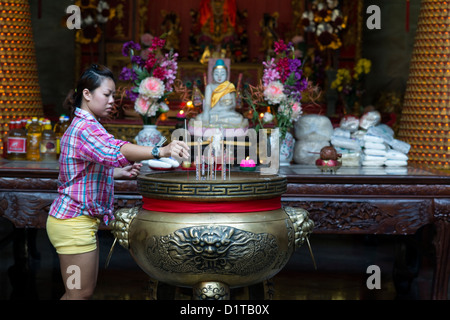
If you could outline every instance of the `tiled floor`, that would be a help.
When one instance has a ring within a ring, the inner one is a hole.
[[[374,299],[378,300],[411,299],[425,300],[430,298],[432,275],[432,269],[429,264],[429,252],[424,252],[420,271],[412,281],[410,287],[397,292],[393,278],[395,253],[400,239],[416,240],[414,236],[401,237],[387,236],[338,236],[313,234],[310,239],[317,267],[316,271],[307,246],[300,248],[292,257],[284,269],[269,282],[269,288],[273,289],[273,300],[363,300]],[[14,254],[11,228],[5,227],[2,232],[4,236],[10,234],[9,238],[0,242],[0,300],[19,299],[37,299],[41,300],[58,299],[62,294],[62,284],[59,272],[57,256],[47,238],[45,230],[38,230],[35,237],[37,250],[40,257],[30,257],[28,269],[14,265]],[[113,240],[109,231],[99,231],[101,251],[99,277],[94,299],[109,300],[139,300],[152,298],[148,290],[149,278],[136,264],[128,252],[120,246],[116,247],[109,265],[106,269],[104,265]],[[179,300],[190,299],[190,289],[175,288],[163,285],[158,286],[158,299],[174,299]],[[263,285],[258,285],[251,288],[232,289],[232,297],[235,300],[264,297]],[[378,265],[381,271],[381,289],[368,289],[366,283],[371,274],[366,273],[369,265]],[[28,232],[33,239],[32,232]]]

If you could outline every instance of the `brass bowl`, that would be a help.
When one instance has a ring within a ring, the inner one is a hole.
[[[230,288],[247,286],[261,282],[274,276],[286,265],[295,249],[301,246],[312,230],[314,225],[305,209],[281,208],[281,195],[286,191],[287,183],[285,177],[275,175],[267,176],[254,172],[231,172],[231,180],[196,181],[195,175],[175,171],[138,176],[138,191],[147,199],[170,200],[179,212],[162,212],[147,210],[143,208],[121,209],[116,212],[116,219],[112,224],[113,232],[123,246],[127,248],[138,265],[151,277],[167,284],[182,287],[193,287],[196,299],[223,299],[228,297]],[[199,202],[211,204],[227,202],[239,206],[242,201],[261,201],[262,198],[280,202],[278,209],[266,211],[236,212],[189,212],[187,202]]]
[[[138,192],[143,196],[148,198],[157,199],[192,201],[202,201],[213,202],[222,201],[251,200],[266,199],[278,197],[287,191],[287,181],[286,177],[277,175],[262,175],[257,172],[231,171],[231,179],[227,176],[227,180],[221,180],[219,176],[220,171],[217,172],[217,180],[196,180],[195,172],[190,172],[175,171],[171,172],[163,172],[138,176],[137,180],[138,188]]]

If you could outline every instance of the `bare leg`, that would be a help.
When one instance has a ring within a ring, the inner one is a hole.
[[[96,250],[80,254],[59,254],[61,272],[66,292],[61,298],[61,300],[86,300],[91,298],[95,289],[97,281],[99,261],[99,250],[98,245]],[[76,273],[80,278],[75,278]],[[74,285],[78,281],[79,286]]]

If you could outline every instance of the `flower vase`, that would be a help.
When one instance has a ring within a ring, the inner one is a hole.
[[[285,137],[280,143],[280,155],[279,159],[280,163],[280,166],[289,166],[293,158],[294,154],[295,139],[294,139],[293,135],[289,132],[287,132]]]
[[[152,147],[159,143],[162,138],[162,135],[159,130],[158,130],[156,125],[144,125],[143,128],[138,134],[135,138],[137,144],[143,146],[148,146]]]

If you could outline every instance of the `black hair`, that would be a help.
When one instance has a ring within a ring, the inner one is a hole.
[[[104,66],[95,64],[93,64],[85,70],[78,81],[76,89],[70,91],[64,103],[64,107],[69,110],[70,118],[72,119],[74,115],[75,110],[81,106],[83,94],[83,90],[87,89],[92,92],[99,87],[105,78],[109,78],[115,82],[114,76],[111,70]]]

